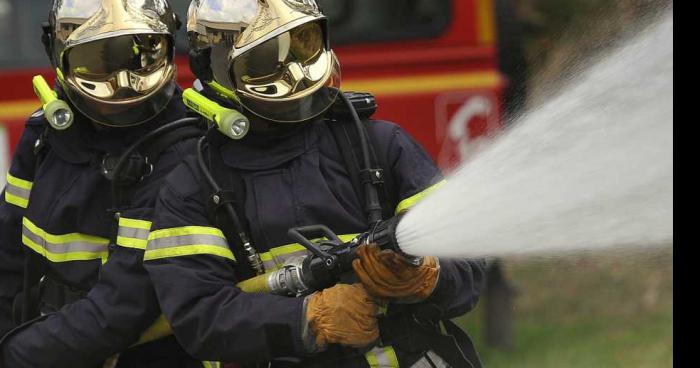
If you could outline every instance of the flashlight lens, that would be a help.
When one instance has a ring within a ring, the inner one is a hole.
[[[247,133],[248,129],[248,125],[247,121],[243,120],[238,120],[231,125],[231,131],[235,138],[236,137],[241,137],[243,136]]]
[[[55,127],[61,128],[65,127],[70,123],[72,119],[72,115],[71,112],[65,109],[58,109],[53,115],[53,122]]]

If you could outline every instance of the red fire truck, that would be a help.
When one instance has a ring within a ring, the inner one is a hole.
[[[502,125],[505,107],[509,105],[508,91],[522,93],[522,69],[518,67],[521,53],[510,0],[318,0],[330,20],[332,41],[341,61],[343,75],[342,90],[371,92],[376,96],[380,107],[376,117],[398,122],[421,142],[441,166],[447,169],[467,158],[481,138]],[[49,1],[5,0],[0,0],[0,114],[0,172],[6,167],[8,158],[22,131],[25,119],[40,106],[32,91],[31,77],[41,73],[49,82],[54,79],[40,41],[40,24],[46,17]],[[187,66],[184,29],[178,40],[179,81],[184,88],[192,85],[193,77]],[[184,16],[190,0],[170,0],[178,13]]]

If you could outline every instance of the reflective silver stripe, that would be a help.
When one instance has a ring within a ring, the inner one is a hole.
[[[409,368],[451,368],[451,366],[447,363],[439,356],[432,351],[428,351],[427,354],[430,360],[429,362],[427,357],[423,357]]]
[[[273,259],[265,260],[263,264],[266,270],[271,270],[283,267],[288,260],[295,257],[300,256],[308,255],[310,253],[304,249],[290,253],[284,254],[271,256]]]
[[[381,368],[382,367],[394,367],[391,363],[390,359],[387,353],[383,350],[380,350],[376,352],[375,353],[377,361]]]
[[[121,218],[119,222],[118,237],[117,235],[116,245],[123,247],[144,250],[147,248],[148,239],[150,232],[151,223],[146,221]]]
[[[277,263],[273,260],[268,260],[270,261],[264,261],[263,264],[264,268],[268,271],[273,270],[277,267]]]
[[[30,197],[30,190],[24,189],[13,185],[9,183],[8,183],[6,188],[6,192],[10,194],[28,201]]]
[[[139,239],[142,240],[147,241],[150,233],[150,230],[132,228],[128,227],[120,226],[119,228],[118,235],[119,237]]]
[[[273,248],[266,252],[260,254],[264,266],[266,270],[274,270],[283,267],[289,259],[300,256],[308,255],[309,253],[302,245],[295,243]],[[346,234],[338,236],[342,241],[347,242],[355,238],[359,234]],[[315,241],[319,239],[314,239]]]
[[[107,244],[100,244],[80,241],[63,243],[52,243],[47,241],[38,235],[33,233],[25,226],[23,226],[23,235],[25,236],[48,251],[56,254],[78,252],[83,252],[98,253],[105,252],[109,249]]]
[[[180,227],[150,231],[146,252],[144,256],[145,261],[174,257],[203,254],[215,255],[233,260],[235,259],[222,232],[218,228],[195,226]]]
[[[44,257],[53,262],[62,262],[92,260],[100,259],[105,261],[108,255],[108,246],[109,240],[104,238],[76,233],[61,235],[54,235],[48,233],[34,224],[29,219],[23,218],[22,240],[25,245]]]
[[[25,209],[28,207],[30,195],[33,186],[32,182],[12,176],[8,171],[6,176],[7,182],[4,198],[6,202]]]
[[[389,346],[385,347],[376,347],[365,354],[367,362],[371,368],[399,368],[399,363],[395,352],[393,348]]]
[[[152,239],[148,243],[148,249],[152,250],[170,248],[183,246],[204,244],[229,249],[226,239],[215,235],[195,234],[197,235],[185,235]]]
[[[295,257],[302,256],[310,254],[306,249],[287,254],[279,255],[274,257],[278,263],[279,265],[283,265],[290,259]]]

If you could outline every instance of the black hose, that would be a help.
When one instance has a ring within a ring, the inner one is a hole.
[[[215,192],[213,193],[222,194],[222,189],[217,182],[211,173],[204,159],[203,152],[204,145],[206,141],[206,135],[198,140],[197,149],[197,159],[198,165],[206,180]],[[235,209],[231,203],[224,202],[222,205],[226,213],[234,226],[234,231],[243,245],[250,243],[250,239],[244,229]],[[244,248],[245,253],[241,252],[241,247],[232,247],[232,251],[239,263],[243,268],[243,272],[252,276],[261,273],[250,261],[250,256]],[[244,261],[249,259],[249,263]]]
[[[206,137],[202,137],[198,142],[197,151],[197,156],[198,164],[206,179],[209,184],[214,190],[215,193],[221,193],[222,189],[218,184],[211,173],[207,168],[203,155],[203,146],[206,140]],[[223,207],[226,211],[227,215],[229,215],[236,229],[235,230],[243,243],[249,242],[248,241],[247,235],[243,234],[243,227],[241,221],[232,205],[229,203],[224,203]]]
[[[371,156],[367,134],[362,121],[359,116],[353,104],[341,90],[339,96],[348,108],[355,123],[360,139],[360,143],[364,168],[363,172],[367,175],[373,174],[370,170],[374,169],[371,162]],[[373,183],[371,178],[364,178],[366,209],[368,213],[368,218],[370,226],[374,226],[383,220],[382,209],[377,189]]]

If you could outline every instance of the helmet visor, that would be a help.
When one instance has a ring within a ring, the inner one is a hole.
[[[297,122],[310,119],[324,112],[336,99],[340,82],[339,64],[333,52],[328,50],[325,41],[324,28],[320,22],[310,22],[283,33],[251,49],[236,57],[230,67],[230,75],[244,107],[263,118],[279,122]]]
[[[68,49],[64,54],[63,72],[82,93],[99,100],[120,100],[140,97],[153,91],[163,84],[164,79],[169,77],[168,72],[172,63],[172,40],[170,36],[157,34],[137,34],[102,39],[78,45]]]

